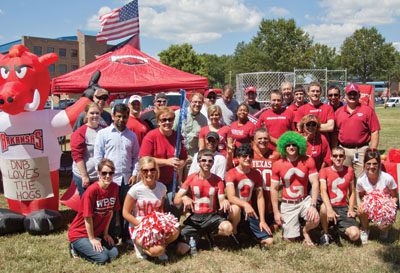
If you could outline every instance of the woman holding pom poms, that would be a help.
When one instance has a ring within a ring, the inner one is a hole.
[[[145,156],[140,159],[139,164],[139,168],[141,181],[130,188],[125,200],[123,210],[123,216],[130,224],[129,230],[134,244],[137,258],[146,260],[147,256],[156,257],[161,261],[165,261],[169,258],[165,253],[167,245],[177,239],[179,235],[179,224],[177,219],[170,214],[163,214],[164,198],[167,191],[166,186],[162,183],[157,181],[159,177],[159,169],[154,157]]]
[[[382,171],[381,170],[381,161],[379,152],[377,150],[367,149],[365,154],[364,163],[364,173],[358,178],[356,188],[359,199],[359,207],[358,212],[362,230],[360,236],[362,243],[365,244],[368,242],[369,228],[369,220],[376,223],[381,231],[380,239],[385,240],[388,238],[388,232],[395,219],[398,199],[396,183],[391,175]]]

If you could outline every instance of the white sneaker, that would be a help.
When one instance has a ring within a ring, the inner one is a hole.
[[[135,253],[137,258],[141,260],[143,260],[147,259],[147,255],[143,252],[142,248],[138,246],[135,244],[134,243]]]
[[[369,231],[361,230],[360,234],[360,238],[363,245],[368,244]]]
[[[168,261],[168,257],[166,253],[164,253],[164,254],[157,257],[159,261],[164,262]]]

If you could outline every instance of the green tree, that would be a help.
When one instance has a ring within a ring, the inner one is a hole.
[[[370,28],[362,28],[354,32],[350,37],[346,38],[341,47],[341,62],[342,66],[347,68],[350,77],[357,78],[364,82],[372,80],[386,79],[391,66],[395,63],[396,54],[396,50],[391,43],[386,43],[384,38],[375,27]]]
[[[326,68],[331,70],[334,69],[338,69],[339,65],[339,57],[336,53],[336,52],[335,48],[330,48],[329,46],[317,43],[310,48],[311,52],[310,57],[311,60],[309,68],[319,69]]]
[[[224,55],[220,56],[213,54],[201,54],[200,57],[202,57],[205,63],[206,72],[208,75],[209,83],[209,87],[222,88],[225,83],[230,82],[225,80],[229,77],[230,65],[232,57],[228,55]]]
[[[204,59],[196,53],[193,49],[192,45],[185,43],[181,45],[173,44],[169,48],[163,51],[158,54],[162,63],[178,69],[187,72],[194,74],[203,76],[208,77],[207,73]]]

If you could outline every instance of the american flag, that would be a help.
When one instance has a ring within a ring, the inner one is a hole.
[[[134,35],[138,38],[139,34],[139,21],[138,0],[135,0],[123,6],[122,8],[116,9],[109,13],[103,15],[99,17],[100,22],[102,27],[101,31],[97,35],[97,41],[101,42],[105,42],[109,40],[115,40],[123,38],[127,36]]]

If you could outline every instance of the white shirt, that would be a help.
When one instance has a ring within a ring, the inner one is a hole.
[[[358,178],[356,187],[356,191],[359,192],[364,192],[369,193],[376,189],[379,190],[383,190],[387,193],[389,193],[389,190],[397,189],[397,185],[393,177],[389,174],[385,172],[381,171],[377,183],[374,185],[371,184],[366,174],[364,173]]]

